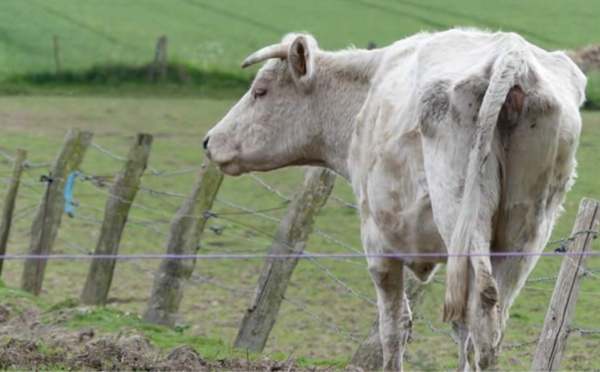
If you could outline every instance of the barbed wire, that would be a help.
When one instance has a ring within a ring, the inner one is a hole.
[[[293,305],[299,310],[345,338],[358,344],[361,342],[354,336],[340,327],[326,320],[320,316],[307,310],[306,306],[288,296],[284,296],[283,300]],[[195,281],[211,285],[218,288],[237,294],[253,295],[255,293],[250,289],[242,289],[229,286],[200,274],[194,273],[189,277]],[[417,315],[414,320],[424,324],[434,333],[448,337],[453,343],[458,344],[457,340],[451,331],[443,330],[436,327],[432,322],[422,315]],[[518,343],[503,345],[503,350],[511,350],[520,348],[535,344],[539,341],[539,337],[535,339]],[[572,333],[576,332],[582,335],[600,335],[600,329],[569,328],[567,333]],[[129,261],[127,262],[140,270],[154,276],[158,274],[156,271],[144,267],[136,261]],[[86,253],[86,250],[61,238],[63,242],[67,243],[70,247]]]
[[[306,306],[299,301],[293,299],[286,295],[287,296],[282,297],[283,301],[291,304],[303,313],[324,325],[332,331],[353,342],[359,344],[359,340],[351,334],[340,327],[328,321],[319,315],[308,310]],[[194,273],[189,277],[194,281],[210,285],[225,291],[236,294],[253,295],[253,290],[236,288],[224,284],[200,274]],[[139,269],[155,276],[156,272],[145,268],[135,261],[131,261],[129,262]]]
[[[284,195],[276,189],[269,185],[263,180],[257,176],[253,173],[248,173],[249,177],[251,178],[264,188],[273,194],[277,196],[288,203],[292,201],[293,200],[289,197]]]
[[[175,171],[163,171],[158,173],[154,173],[146,174],[142,175],[142,178],[149,177],[168,177],[181,175],[198,172],[199,168],[197,167],[193,167],[195,168],[188,168]]]
[[[271,234],[253,226],[224,216],[238,214],[250,214],[274,222],[281,223],[281,219],[267,215],[262,212],[284,209],[286,206],[275,207],[260,211],[255,211],[233,202],[222,198],[215,198],[216,201],[235,209],[242,211],[242,213],[228,212],[218,212],[206,211],[202,216],[196,215],[182,215],[185,217],[196,219],[209,217],[213,218],[222,219],[239,224],[252,229],[270,238],[275,237]],[[113,194],[109,191],[107,191],[101,188],[110,183],[105,182],[101,185],[90,183],[94,190],[125,203],[149,212],[159,213],[169,217],[173,214],[161,210],[144,206],[136,202],[131,202]],[[317,228],[315,232],[330,241],[344,248],[351,250],[357,254],[362,252]],[[169,192],[157,190],[145,189],[153,194],[165,194]],[[82,173],[83,180],[95,180],[96,177]],[[353,264],[358,264],[350,260],[344,259],[345,262],[349,262]],[[171,194],[178,197],[184,195]],[[169,235],[163,232],[159,233],[163,235]],[[257,252],[257,249],[252,250]]]
[[[553,292],[554,292],[554,289],[546,288],[541,288],[525,286],[524,285],[523,289],[536,291]],[[580,294],[587,294],[596,296],[600,296],[600,292],[584,291],[580,290],[576,291]]]
[[[544,282],[550,282],[554,281],[558,279],[558,275],[551,275],[553,276],[540,277],[528,279],[524,282],[527,284],[532,284]],[[595,273],[600,272],[600,268],[596,268],[592,269],[588,269],[584,270],[583,275],[584,277]],[[446,283],[444,278],[440,277],[434,277],[433,280],[434,283],[442,284]],[[593,277],[597,278],[598,276],[593,275],[592,278]]]
[[[160,230],[153,226],[154,222],[150,222],[135,220],[136,219],[128,219],[128,223],[132,225],[142,227],[152,232],[162,236],[168,236],[168,233]],[[79,213],[75,218],[81,220],[94,223],[102,224],[105,220],[94,217],[86,216]]]
[[[319,315],[308,310],[301,302],[284,295],[283,300],[288,303],[289,303],[308,316],[318,321],[327,327],[332,331],[353,342],[358,344],[361,342],[354,336],[340,327],[328,321]],[[189,277],[194,281],[209,284],[218,288],[237,294],[253,295],[253,291],[249,289],[241,289],[225,285],[217,281],[200,274],[194,273]],[[87,257],[91,257],[90,251],[71,242],[63,238],[59,237],[59,239],[69,247],[85,254],[82,258]],[[128,263],[141,271],[154,276],[158,274],[156,271],[146,268],[142,265],[134,260],[128,261]]]
[[[100,152],[111,157],[120,162],[127,162],[127,159],[116,154],[104,148],[95,142],[91,142],[91,146]]]
[[[455,344],[458,344],[458,341],[452,331],[437,328],[430,320],[421,315],[417,315],[415,318],[415,321],[420,322],[426,325],[433,333],[447,337],[450,340]],[[539,337],[533,339],[521,342],[514,343],[502,345],[502,350],[507,351],[518,349],[539,343]],[[568,334],[573,333],[579,333],[583,336],[587,336],[600,335],[600,329],[569,328],[567,331]]]
[[[600,329],[587,329],[579,328],[575,327],[577,328],[570,328],[568,329],[568,333],[578,333],[583,336],[600,335]]]
[[[284,301],[292,304],[302,312],[311,317],[343,337],[357,344],[361,344],[361,341],[348,332],[339,327],[332,323],[326,320],[317,314],[309,311],[306,307],[302,305],[297,301],[286,296],[284,296],[283,299]]]
[[[356,253],[356,255],[315,253],[306,251],[300,255],[238,254],[154,255],[93,255],[93,251],[78,246],[58,236],[65,245],[86,254],[77,256],[73,255],[61,255],[66,258],[70,256],[76,259],[123,259],[140,270],[156,276],[157,272],[146,268],[136,260],[145,258],[176,259],[229,258],[260,258],[264,259],[287,258],[296,258],[307,259],[317,268],[324,272],[327,277],[350,294],[371,305],[377,306],[375,301],[363,295],[345,282],[331,270],[316,259],[323,258],[340,258],[352,263],[357,263],[351,260],[370,256],[333,236],[316,228],[315,233],[330,242]],[[249,174],[251,178],[272,194],[285,201],[283,206],[259,210],[253,210],[230,200],[215,197],[217,202],[241,212],[215,211],[207,211],[202,215],[189,215],[184,217],[197,218],[212,218],[226,223],[230,222],[254,229],[273,239],[273,234],[265,232],[243,222],[230,219],[226,216],[248,214],[273,222],[281,223],[281,219],[265,213],[286,208],[292,199],[253,174]],[[283,300],[293,305],[297,309],[346,339],[359,343],[354,335],[319,315],[308,310],[307,305],[284,295]],[[172,217],[172,213],[125,200],[102,189],[102,187],[114,185],[114,182],[101,179],[103,177],[84,175],[95,190],[100,191],[108,197],[118,198],[122,202],[129,203],[134,207],[150,212]],[[251,289],[232,287],[200,274],[195,273],[190,277],[195,282],[208,284],[232,293],[250,295],[254,293]],[[187,195],[168,190],[159,190],[141,186],[137,189],[172,207],[176,207],[162,200],[163,196],[184,199]],[[157,221],[139,219],[128,217],[128,223],[145,228],[162,236],[168,236],[168,233],[156,228],[157,224],[168,224],[168,221]],[[586,234],[599,235],[597,230],[584,230],[577,232],[566,238],[549,241],[548,246],[560,245],[559,250],[565,250],[578,234]],[[420,315],[414,319],[424,324],[434,333],[447,336],[456,344],[456,340],[451,332],[436,327],[431,321]],[[183,174],[199,171],[197,167],[171,172],[162,172],[150,167],[151,173],[143,176],[165,176]],[[253,237],[242,236],[222,230],[221,227],[208,227],[216,234],[256,242]],[[540,255],[566,257],[576,264],[568,255],[578,255],[589,254],[584,252],[540,252]],[[599,335],[600,329],[569,328],[568,333],[577,332],[583,335]],[[504,350],[512,350],[537,343],[539,339],[502,346]],[[128,161],[95,143],[91,144],[97,150],[122,162]],[[525,283],[535,283],[555,281],[559,276],[549,276],[530,279]],[[350,203],[335,195],[330,195],[331,199],[349,208],[358,209],[356,204]],[[577,265],[577,269],[583,271],[583,275],[598,279],[600,276],[594,275],[600,268],[585,270]],[[95,223],[102,223],[102,219],[79,214],[78,219]],[[39,182],[21,183],[27,187],[37,189],[45,184]],[[261,248],[247,248],[245,252],[265,251],[266,247]],[[214,251],[227,252],[237,252],[220,248]],[[406,258],[406,255],[390,255],[390,257]],[[210,248],[199,247],[199,251],[210,251]],[[542,288],[524,287],[528,289],[547,290]],[[55,255],[42,256],[35,255],[40,258],[48,258]],[[435,282],[445,282],[441,279],[434,278]],[[588,292],[579,292],[597,295],[600,293]],[[103,209],[91,207],[102,213]],[[34,205],[25,211],[30,213]],[[261,246],[269,243],[260,241]],[[510,256],[521,256],[514,254],[506,254]],[[229,223],[229,227],[234,231],[233,226]],[[6,180],[11,178],[0,176]],[[444,253],[445,258],[451,256]]]
[[[268,191],[276,195],[287,202],[291,202],[292,198],[289,197],[283,194],[275,188],[271,186],[255,174],[253,173],[249,173],[249,176],[264,188]],[[330,195],[328,199],[334,200],[343,205],[344,206],[357,210],[358,210],[358,206],[356,204],[344,201],[341,197],[334,195]]]
[[[539,342],[539,337],[537,338],[526,341],[518,343],[509,344],[505,345],[502,346],[502,350],[508,351],[516,349],[519,349],[528,346],[536,344]]]
[[[358,205],[345,201],[340,197],[335,195],[331,195],[330,198],[336,201],[344,206],[357,210],[359,210]]]
[[[534,256],[555,257],[560,258],[566,255],[577,255],[600,256],[600,251],[589,251],[587,252],[545,252],[524,254],[523,252],[503,253],[498,252],[486,253],[433,254],[421,253],[369,253],[361,254],[339,253],[320,253],[264,254],[208,254],[204,255],[196,254],[146,254],[124,255],[99,255],[92,257],[95,259],[113,259],[120,260],[143,259],[184,259],[215,260],[234,259],[232,260],[247,259],[341,259],[390,258],[403,260],[419,258],[462,257],[530,257]],[[0,259],[13,260],[33,259],[48,260],[66,260],[80,258],[67,255],[46,254],[48,255],[8,254],[0,257]]]
[[[22,180],[13,178],[8,176],[4,176],[0,175],[0,179],[2,179],[3,183],[7,184],[12,181],[16,181],[19,182],[19,185],[28,188],[32,189],[33,188],[38,188],[43,186],[45,185],[41,182],[37,183],[33,183],[25,182]]]
[[[166,172],[160,171],[153,167],[149,166],[147,167],[153,176],[171,176],[185,174],[195,172],[199,169],[197,168],[191,168],[175,171],[170,172]],[[91,146],[95,149],[104,154],[120,162],[127,162],[126,158],[118,155],[107,149],[103,147],[96,142],[91,142]]]
[[[23,167],[27,169],[45,168],[50,167],[51,163],[35,163],[27,161],[23,161]],[[0,156],[1,156],[7,159],[12,163],[14,163],[14,157],[8,153],[2,150],[0,150]]]
[[[325,319],[321,316],[308,310],[306,305],[286,295],[282,299],[286,302],[292,305],[304,314],[325,326],[331,331],[356,344],[360,344],[360,340],[355,336],[349,332]],[[234,294],[253,295],[254,293],[252,289],[238,288],[227,285],[201,274],[194,273],[189,277],[193,281],[209,285]],[[450,331],[437,328],[431,321],[422,315],[419,315],[414,318],[415,321],[426,325],[433,333],[444,336],[456,344],[458,343],[453,333]],[[534,339],[522,342],[503,345],[503,350],[507,351],[525,347],[535,344],[539,341],[539,337]],[[567,333],[572,333],[576,332],[585,336],[596,335],[600,334],[600,330],[594,329],[574,328],[570,328]],[[128,263],[137,269],[150,275],[156,276],[157,272],[147,268],[135,261],[128,261]],[[86,249],[69,242],[66,239],[58,238],[71,248],[83,252],[88,252]]]
[[[585,269],[577,265],[572,259],[573,258],[566,256],[574,265],[576,265],[578,270],[582,271],[582,275],[585,277],[588,276],[596,279],[600,278],[600,277],[593,273],[600,272],[600,268],[589,269]],[[552,276],[542,277],[530,279],[526,280],[525,284],[531,284],[544,282],[555,281],[558,279],[559,275],[554,275]],[[532,286],[527,288],[534,289]]]
[[[570,262],[575,268],[577,270],[581,272],[583,276],[587,276],[591,277],[595,279],[600,279],[600,277],[595,275],[594,274],[593,272],[584,268],[583,268],[572,259],[572,257],[568,257],[568,256],[564,258],[568,260],[567,262]]]
[[[334,274],[327,267],[323,265],[319,262],[311,258],[307,259],[313,264],[319,268],[329,277],[336,283],[343,288],[349,293],[354,296],[362,300],[370,305],[377,307],[377,302],[361,294],[346,283]]]
[[[439,329],[433,325],[433,323],[423,316],[419,315],[415,317],[415,321],[420,322],[426,325],[430,330],[436,334],[442,335],[447,337],[452,340],[455,344],[458,344],[458,342],[455,338],[455,337],[451,331],[448,331]]]
[[[37,209],[40,205],[40,203],[38,203],[25,207],[19,211],[15,212],[13,218],[11,222],[11,226],[13,225],[17,222],[27,217],[37,210]]]
[[[248,213],[267,220],[279,223],[281,223],[281,220],[275,217],[266,215],[263,213],[256,212],[249,209],[243,206],[238,205],[230,201],[225,200],[221,198],[214,199],[219,202]],[[346,243],[321,230],[322,229],[315,228],[314,233],[339,246],[352,251],[356,253],[362,253],[362,251],[357,249]]]

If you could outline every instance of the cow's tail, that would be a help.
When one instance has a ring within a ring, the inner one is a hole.
[[[519,50],[508,52],[498,58],[494,64],[489,85],[482,102],[477,121],[475,145],[470,152],[463,195],[457,221],[448,250],[447,274],[444,316],[444,321],[453,321],[462,319],[465,313],[468,297],[468,265],[469,261],[468,254],[472,250],[473,238],[482,197],[481,193],[482,179],[486,162],[491,151],[492,142],[501,109],[511,89],[515,84],[518,76],[525,72],[526,64],[524,57],[525,51]],[[486,277],[491,278],[491,273],[487,273]]]

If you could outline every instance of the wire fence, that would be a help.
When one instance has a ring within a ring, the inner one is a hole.
[[[318,279],[312,278],[311,283],[328,283],[336,289],[335,297],[352,299],[352,304],[365,304],[361,311],[368,314],[376,313],[377,301],[354,284],[355,275],[347,275],[352,271],[361,270],[363,280],[368,280],[364,258],[373,257],[416,258],[440,256],[419,254],[365,254],[362,249],[333,233],[319,228],[314,228],[314,234],[322,239],[320,243],[309,245],[320,248],[326,246],[329,252],[305,251],[301,253],[267,254],[268,249],[275,239],[274,230],[282,221],[280,215],[290,204],[293,198],[255,174],[245,176],[265,191],[260,198],[266,200],[274,196],[264,208],[253,208],[222,196],[215,199],[216,205],[202,216],[190,215],[185,216],[196,219],[209,217],[207,243],[201,243],[196,254],[171,256],[163,253],[171,219],[181,203],[188,196],[178,190],[141,185],[138,190],[144,197],[131,202],[112,194],[108,188],[116,182],[116,174],[97,174],[80,172],[77,184],[86,186],[77,193],[76,211],[72,217],[68,234],[60,234],[58,240],[69,250],[76,253],[54,253],[46,255],[31,255],[10,253],[0,257],[5,260],[30,258],[45,259],[74,259],[79,261],[102,258],[123,260],[140,272],[152,277],[157,275],[156,267],[147,266],[145,259],[178,259],[213,260],[282,259],[297,258],[306,260],[309,265],[304,267],[311,277],[320,272]],[[109,198],[118,198],[121,202],[130,203],[132,209],[127,219],[128,226],[149,238],[148,246],[157,251],[103,256],[93,254],[93,241],[83,237],[78,224],[93,224],[96,231],[103,222],[104,209],[98,205],[98,200],[103,202]],[[287,304],[332,333],[353,344],[360,344],[368,329],[350,329],[340,325],[336,317],[328,316],[327,311],[312,303],[311,299],[286,294],[283,300]],[[254,293],[253,287],[232,284],[231,272],[223,282],[200,270],[191,275],[191,281],[195,286],[206,285],[231,294],[249,299]],[[41,199],[46,184],[39,176],[39,171],[49,167],[50,163],[27,163],[24,174],[26,179],[19,182],[28,191],[19,193],[19,199]],[[547,246],[556,250],[532,253],[498,252],[490,254],[510,257],[532,255],[548,257],[569,257],[568,247],[577,236],[584,233],[598,235],[598,231],[581,230],[568,237],[551,241]],[[24,227],[41,203],[37,202],[22,207],[15,212],[12,224],[23,228],[12,235],[23,241],[28,231]],[[144,180],[167,179],[172,182],[173,178],[197,173],[198,167],[167,171],[149,167],[149,172],[143,176]],[[455,337],[446,325],[443,329],[423,314],[419,314],[414,321],[432,332],[456,344]],[[551,290],[533,286],[557,281],[558,275],[528,278],[524,290]],[[356,213],[358,206],[334,194],[329,197],[328,208],[339,207]],[[572,327],[567,332],[592,337],[600,336],[600,324],[597,328],[593,327]],[[94,142],[91,146],[100,153],[122,164],[128,160]],[[503,345],[506,351],[524,348],[537,344],[539,337],[525,341]],[[579,267],[586,279],[600,280],[600,268],[583,269]],[[0,172],[0,182],[6,183],[12,181],[8,173]],[[0,155],[11,162],[15,159],[8,153],[0,150]],[[444,278],[435,276],[432,283],[444,284]],[[322,261],[327,258],[336,260],[332,267]],[[589,250],[588,255],[597,256],[600,252]],[[581,291],[582,294],[596,295],[600,293]],[[219,269],[210,270],[212,274],[219,273]],[[80,244],[84,239],[88,245]],[[256,276],[257,267],[252,269]],[[355,268],[346,265],[362,267]]]

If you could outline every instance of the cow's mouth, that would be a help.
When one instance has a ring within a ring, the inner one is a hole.
[[[240,176],[243,172],[242,168],[239,164],[239,163],[234,160],[230,161],[217,163],[216,164],[219,170],[223,173],[230,176]]]

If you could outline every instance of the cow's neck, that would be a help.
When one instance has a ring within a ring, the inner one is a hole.
[[[347,179],[349,178],[347,162],[350,144],[355,125],[355,119],[366,99],[371,85],[372,78],[378,66],[382,50],[367,51],[363,50],[348,50],[339,52],[324,52],[318,54],[316,64],[318,68],[317,85],[314,91],[318,95],[316,111],[321,115],[320,122],[323,131],[321,141],[316,151],[319,155],[320,160],[328,167]]]

